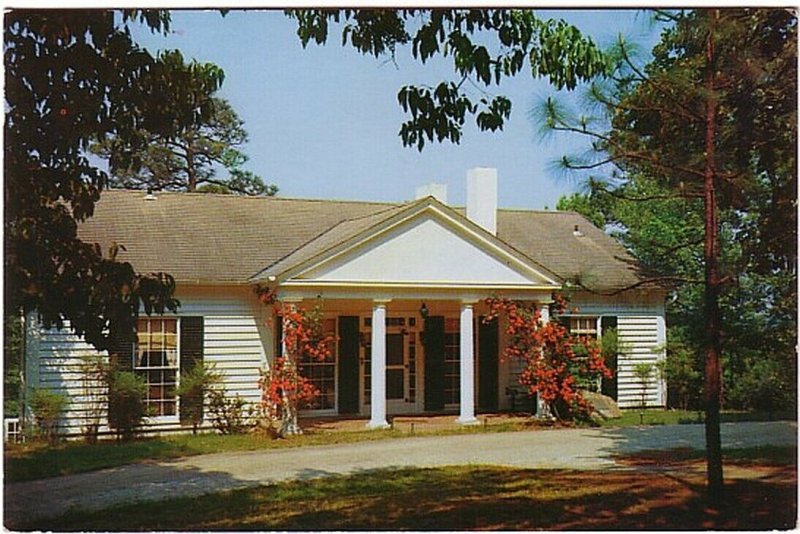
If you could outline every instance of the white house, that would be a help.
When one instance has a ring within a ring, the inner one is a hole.
[[[621,407],[639,406],[642,388],[632,373],[635,363],[658,361],[665,345],[664,290],[651,284],[634,285],[642,281],[635,262],[617,242],[574,212],[497,209],[497,172],[482,167],[467,172],[467,209],[448,207],[442,186],[420,188],[415,202],[389,203],[242,197],[225,195],[110,190],[103,193],[93,216],[78,229],[82,239],[107,247],[114,242],[126,245],[119,257],[140,272],[166,271],[175,277],[181,306],[177,315],[141,317],[136,345],[118,348],[133,370],[148,380],[149,429],[178,429],[180,406],[174,390],[187,361],[198,358],[213,364],[223,375],[228,392],[258,403],[259,369],[279,351],[280,321],[255,297],[255,284],[271,285],[281,301],[310,306],[321,298],[325,313],[324,327],[337,338],[331,359],[306,365],[304,371],[321,392],[312,414],[368,416],[370,427],[383,427],[391,414],[452,413],[462,423],[474,422],[476,411],[507,410],[523,402],[516,388],[517,364],[499,358],[505,340],[502,327],[479,320],[486,312],[484,298],[502,296],[548,304],[553,294],[578,278],[581,289],[567,291],[577,312],[567,318],[572,330],[595,336],[614,326],[625,350],[617,362],[617,379],[603,383],[604,392],[616,398]],[[31,321],[27,334],[26,386],[66,391],[70,399],[64,427],[67,433],[80,433],[92,394],[80,371],[81,357],[94,349],[66,331],[44,331]],[[654,381],[646,393],[648,404],[665,405],[665,384]]]

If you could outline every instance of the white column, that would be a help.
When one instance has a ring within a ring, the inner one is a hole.
[[[386,420],[386,304],[387,300],[375,300],[373,304],[371,340],[371,418],[367,426],[371,429],[388,428],[389,426]]]
[[[476,424],[474,404],[474,353],[473,302],[466,301],[461,303],[460,324],[460,415],[456,422],[462,424]]]
[[[541,400],[540,396],[537,395],[537,411],[536,416],[542,418],[552,418],[548,405]],[[540,312],[540,323],[544,325],[550,322],[550,312],[548,303],[539,302],[538,305]]]

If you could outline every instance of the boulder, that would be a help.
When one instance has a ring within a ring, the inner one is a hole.
[[[592,405],[595,415],[599,415],[603,419],[613,419],[622,417],[622,413],[616,402],[612,398],[596,392],[586,391],[582,391],[584,398]]]

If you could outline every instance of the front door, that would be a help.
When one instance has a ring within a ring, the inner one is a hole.
[[[386,404],[387,414],[412,413],[420,410],[417,404],[417,388],[418,372],[417,349],[417,333],[415,328],[404,321],[400,324],[399,320],[391,318],[387,320],[386,349]],[[371,345],[368,340],[363,347],[361,397],[361,414],[368,414],[371,395]],[[369,340],[370,332],[365,332],[366,339]]]

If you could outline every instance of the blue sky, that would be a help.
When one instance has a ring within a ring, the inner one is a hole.
[[[579,140],[559,138],[540,140],[528,110],[554,91],[546,82],[534,80],[526,71],[490,90],[511,97],[514,108],[503,132],[483,133],[468,124],[460,145],[433,143],[420,152],[403,146],[397,132],[405,117],[396,100],[397,90],[405,84],[433,84],[453,77],[451,64],[445,60],[418,65],[407,50],[397,52],[397,66],[341,46],[340,34],[334,29],[326,46],[309,45],[305,50],[296,35],[296,23],[279,11],[233,11],[223,18],[217,11],[173,11],[172,33],[166,37],[135,29],[136,41],[151,50],[179,48],[186,57],[215,63],[224,69],[226,76],[221,95],[230,101],[245,123],[250,139],[244,150],[251,158],[246,167],[279,186],[279,195],[287,197],[396,201],[412,200],[416,187],[430,182],[447,183],[450,204],[464,205],[466,169],[477,166],[496,167],[499,173],[499,205],[510,208],[553,208],[560,195],[580,188],[580,181],[553,170],[552,161],[580,149]],[[620,33],[649,50],[658,38],[645,13],[627,10],[539,10],[539,16],[564,18],[605,46]]]

